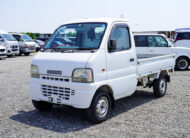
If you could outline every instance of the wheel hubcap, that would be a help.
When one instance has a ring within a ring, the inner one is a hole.
[[[188,65],[188,62],[184,59],[183,59],[179,61],[178,66],[180,69],[186,69]]]
[[[101,97],[98,101],[96,106],[96,110],[97,114],[99,117],[103,117],[107,114],[108,110],[108,105],[109,107],[108,102],[108,101],[106,97]]]
[[[166,87],[166,83],[165,79],[162,79],[160,82],[160,91],[161,93],[165,93]]]

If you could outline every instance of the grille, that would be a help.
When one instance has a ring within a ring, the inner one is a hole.
[[[12,48],[18,48],[18,46],[14,46],[13,44]]]
[[[42,76],[41,78],[45,80],[49,80],[58,81],[64,82],[63,81],[69,82],[69,79],[66,79],[61,77],[47,76]]]
[[[4,49],[0,49],[0,52],[4,52],[6,50]]]
[[[45,85],[41,85],[41,88],[43,96],[50,97],[54,95],[56,95],[60,98],[64,100],[69,100],[71,95],[73,95],[71,96],[75,95],[75,90],[71,90],[70,88],[67,88],[55,86]]]
[[[31,47],[28,49],[33,50],[35,49],[35,46],[29,46]]]

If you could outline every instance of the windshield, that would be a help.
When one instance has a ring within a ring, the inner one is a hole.
[[[16,41],[16,39],[10,34],[1,34],[2,37],[8,41]]]
[[[33,42],[32,38],[25,34],[23,34],[22,37],[24,41],[29,42]]]
[[[64,25],[57,29],[45,46],[44,49],[90,49],[98,49],[105,31],[106,27],[106,23],[79,23],[77,24],[72,24]]]

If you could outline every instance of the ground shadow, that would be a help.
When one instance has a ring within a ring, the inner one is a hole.
[[[66,106],[56,106],[50,111],[41,113],[35,110],[29,111],[19,111],[18,114],[10,117],[11,120],[17,121],[28,125],[37,127],[57,132],[66,133],[74,131],[78,131],[96,125],[87,120],[86,114],[85,110],[74,109],[74,108]],[[132,96],[116,101],[114,110],[110,118],[112,118],[117,115],[130,110],[148,102],[155,99],[153,93],[145,91],[136,91]]]

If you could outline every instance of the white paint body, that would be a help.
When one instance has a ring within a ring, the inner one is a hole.
[[[7,41],[5,38],[4,41],[0,41],[0,45],[4,46],[6,49],[7,55],[15,55],[19,54],[19,48],[18,43],[15,39],[15,41]],[[0,35],[5,34],[9,34],[9,33],[2,31],[0,31]]]
[[[29,53],[37,51],[36,50],[36,43],[34,41],[28,42],[29,41],[24,41],[23,36],[23,34],[15,33],[12,34],[13,36],[16,35],[20,36],[21,39],[18,41],[17,39],[19,47],[21,53]]]
[[[187,57],[190,61],[190,48],[185,47],[181,47],[173,46],[173,45],[165,35],[159,34],[136,34],[133,36],[160,36],[164,38],[168,43],[168,46],[166,47],[148,47],[150,46],[145,47],[141,46],[143,47],[136,47],[136,49],[137,55],[141,55],[141,57],[152,57],[162,55],[175,54],[176,56],[175,55],[176,60],[180,57]]]
[[[70,93],[74,92],[74,95],[70,94],[70,100],[62,100],[61,104],[72,106],[76,108],[82,108],[84,109],[89,108],[94,95],[98,89],[102,86],[108,86],[113,92],[113,96],[114,100],[116,100],[128,96],[132,95],[135,91],[137,86],[138,79],[145,77],[148,75],[155,75],[155,77],[158,77],[161,71],[173,70],[175,62],[175,55],[170,55],[151,58],[137,60],[136,50],[132,33],[130,32],[131,45],[131,49],[125,51],[109,53],[107,47],[109,36],[112,28],[115,24],[120,23],[127,24],[129,27],[128,21],[121,19],[85,19],[87,20],[74,21],[68,23],[76,23],[99,22],[103,22],[107,23],[107,28],[105,32],[101,43],[99,49],[95,52],[80,52],[68,53],[46,52],[40,52],[32,59],[32,64],[38,66],[40,75],[40,78],[30,78],[30,99],[38,101],[48,101],[48,97],[43,96],[42,91],[42,86],[52,86],[66,88],[70,88]],[[94,83],[82,83],[72,82],[72,73],[75,68],[89,68],[93,70]],[[62,75],[54,76],[47,74],[47,70],[62,70]],[[58,78],[68,79],[70,81],[48,80],[43,78],[43,77]],[[130,62],[130,58],[134,58],[134,62]],[[106,71],[102,71],[103,68]]]
[[[2,58],[6,58],[7,57],[6,52],[6,48],[5,47],[0,45],[0,60]]]
[[[178,47],[183,47],[190,48],[190,39],[181,39],[183,40],[178,40],[173,44]],[[175,30],[176,34],[175,40],[178,34],[179,33],[190,33],[190,28],[180,28],[182,29],[177,29]]]

